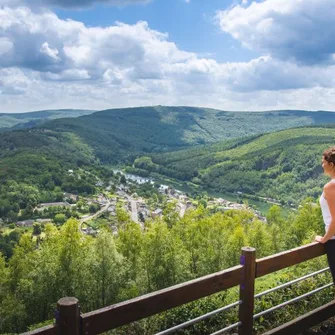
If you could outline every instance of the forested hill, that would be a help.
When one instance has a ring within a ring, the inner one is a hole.
[[[300,200],[310,196],[314,198],[319,196],[325,179],[322,174],[321,161],[322,152],[328,147],[335,145],[335,127],[310,127],[291,129],[268,134],[220,143],[191,149],[139,158],[134,163],[138,173],[153,172],[181,180],[188,181],[222,192],[242,192],[248,194],[277,199],[290,204],[298,204]]]
[[[75,180],[67,174],[68,170],[92,169],[97,172],[99,163],[132,163],[137,156],[153,155],[153,163],[148,159],[136,160],[136,166],[147,171],[159,173],[183,180],[189,180],[220,191],[241,192],[282,199],[291,202],[304,198],[309,195],[316,196],[320,191],[322,182],[320,178],[320,156],[323,149],[335,142],[335,128],[304,128],[284,131],[261,136],[252,134],[304,123],[322,123],[335,121],[335,113],[290,111],[254,113],[231,113],[212,110],[182,107],[150,107],[104,111],[81,117],[53,120],[32,129],[10,131],[0,134],[0,216],[16,215],[20,209],[30,208],[38,202],[51,202],[57,200],[62,192],[93,193],[95,181],[88,177]],[[223,138],[233,138],[247,134],[248,138],[232,139],[222,142]],[[18,191],[23,199],[18,208],[16,199]],[[176,151],[160,155],[156,152],[165,150]],[[191,147],[200,143],[206,143],[201,146]],[[219,142],[207,146],[211,142]]]
[[[63,109],[59,110],[46,110],[33,112],[21,113],[0,113],[0,128],[13,128],[11,127],[20,128],[29,128],[38,124],[54,119],[61,118],[76,117],[90,114],[94,112],[93,110],[69,109]]]
[[[109,163],[122,162],[141,152],[157,152],[177,150],[195,145],[215,143],[224,140],[285,129],[305,125],[314,125],[330,123],[335,123],[335,113],[331,112],[285,111],[255,112],[228,112],[210,109],[189,107],[172,107],[157,106],[153,107],[145,107],[107,110],[74,119],[57,119],[42,126],[52,130],[74,132],[93,148],[96,154],[102,162]]]

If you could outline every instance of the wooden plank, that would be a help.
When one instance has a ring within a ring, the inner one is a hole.
[[[324,244],[314,242],[310,244],[287,251],[274,255],[260,259],[256,261],[256,278],[263,276],[268,274],[300,263],[325,254]]]
[[[80,335],[80,315],[78,299],[74,297],[66,297],[60,299],[57,303],[58,318],[56,316],[56,323],[59,329],[59,333],[62,335]]]
[[[184,283],[159,291],[155,292],[127,301],[88,313],[82,315],[82,320],[83,334],[90,335],[102,333],[139,320],[143,318],[151,316],[167,310],[213,294],[238,285],[242,281],[243,270],[243,266],[237,266],[232,268]]]
[[[295,335],[314,326],[315,326],[324,321],[335,315],[335,301],[331,302],[318,308],[292,321],[284,324],[278,327],[263,334],[264,335]]]
[[[252,335],[253,331],[254,298],[255,274],[256,250],[253,248],[246,247],[242,249],[241,264],[244,265],[244,277],[240,285],[240,299],[242,303],[239,307],[239,321],[242,323],[238,330],[238,335]]]
[[[50,325],[52,326],[48,326],[34,330],[35,331],[31,331],[21,334],[24,335],[58,335],[57,329],[56,325]]]

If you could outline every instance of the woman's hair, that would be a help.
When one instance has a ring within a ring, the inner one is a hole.
[[[332,147],[324,151],[323,156],[325,160],[329,163],[331,163],[335,164],[335,147]]]

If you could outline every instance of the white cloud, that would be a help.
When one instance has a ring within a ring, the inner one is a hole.
[[[114,6],[123,6],[133,4],[144,4],[148,3],[153,0],[0,0],[0,5],[6,6],[10,6],[15,7],[19,5],[23,5],[33,7],[45,7],[43,8],[52,7],[75,8],[83,8],[91,6],[97,3],[101,3]]]
[[[331,109],[335,100],[335,65],[322,63],[297,62],[277,56],[277,52],[271,52],[264,47],[265,52],[264,56],[245,62],[233,62],[221,63],[208,57],[201,57],[194,53],[181,50],[176,44],[170,41],[168,34],[151,29],[147,22],[139,22],[133,25],[120,23],[107,27],[88,27],[77,21],[60,19],[55,13],[45,10],[36,12],[25,7],[16,8],[0,7],[0,103],[3,111],[18,111],[51,108],[91,108],[96,109],[142,105],[166,104],[171,105],[197,105],[235,110],[251,110],[287,108]],[[245,25],[226,21],[226,26],[243,41],[243,34],[236,28]],[[259,22],[261,31],[269,29],[269,17],[265,15],[266,19]],[[249,20],[254,23],[251,17],[242,17],[238,21]],[[262,40],[257,36],[251,36],[252,41]],[[229,10],[247,10],[238,6]],[[233,12],[225,12],[229,16]],[[21,96],[13,98],[13,94]]]
[[[43,53],[51,58],[55,61],[58,62],[60,61],[59,52],[57,49],[53,49],[49,46],[48,42],[44,42],[46,43],[43,43],[40,49],[40,52]]]
[[[247,47],[283,60],[288,60],[306,64],[315,64],[332,62],[332,56],[335,52],[335,46],[334,42],[335,34],[335,8],[333,0],[310,0],[306,1],[298,0],[267,0],[260,2],[253,2],[248,6],[235,5],[223,11],[219,11],[217,15],[217,19],[222,30],[230,35]]]
[[[12,50],[13,46],[13,44],[10,39],[9,39],[5,37],[0,37],[0,56],[4,55]]]
[[[24,95],[29,86],[34,83],[34,78],[28,78],[24,73],[24,72],[18,69],[0,69],[0,101],[3,96],[6,95],[10,96],[15,95]]]

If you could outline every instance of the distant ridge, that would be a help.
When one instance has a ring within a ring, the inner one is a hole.
[[[93,110],[74,109],[56,109],[52,110],[47,110],[35,111],[23,113],[0,113],[0,128],[10,128],[14,127],[21,128],[29,128],[38,124],[54,119],[61,118],[76,117],[90,114],[96,111]]]
[[[335,124],[335,113],[322,111],[316,112],[297,110],[290,110],[255,112],[230,112],[206,108],[188,107],[151,106],[143,107],[104,110],[88,115],[70,119],[60,119],[45,123],[43,127],[55,131],[73,132],[94,149],[96,156],[104,163],[113,163],[122,162],[141,153],[149,153],[179,150],[197,145],[212,144],[225,140],[272,132],[295,127]]]

